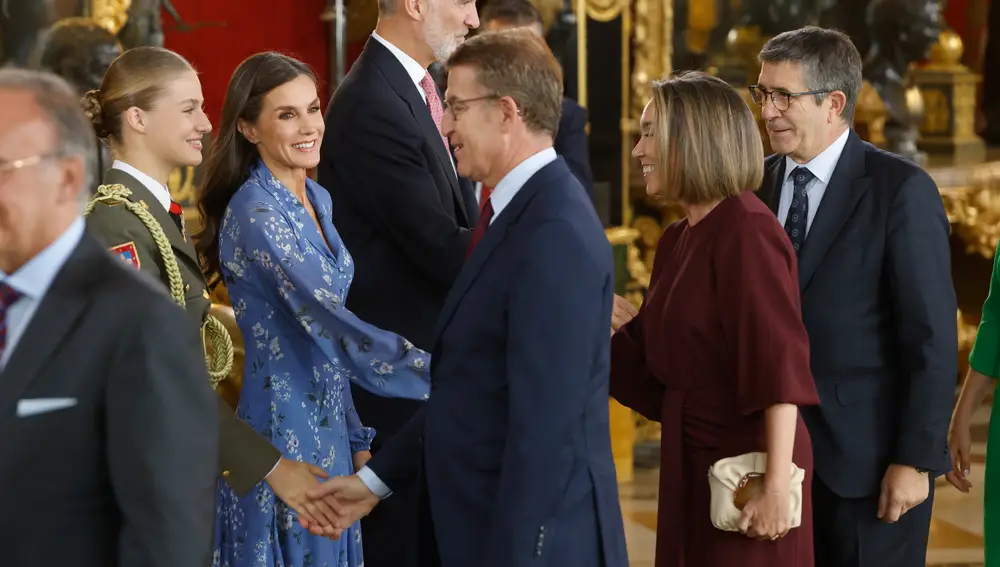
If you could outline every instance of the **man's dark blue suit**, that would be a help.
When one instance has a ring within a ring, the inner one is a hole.
[[[574,567],[627,567],[628,563],[609,433],[609,329],[613,292],[613,264],[609,244],[591,203],[561,157],[536,172],[497,216],[460,272],[441,312],[432,359],[432,396],[416,417],[367,464],[388,487],[407,484],[423,470],[425,522],[433,527],[433,535],[422,538],[420,545],[433,548],[433,561],[444,567],[516,567],[532,565],[570,565]]]

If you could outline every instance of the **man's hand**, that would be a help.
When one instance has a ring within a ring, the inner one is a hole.
[[[611,326],[612,334],[622,326],[630,321],[637,315],[638,311],[631,302],[616,294],[614,298]]]
[[[370,513],[379,501],[378,497],[370,491],[357,475],[336,477],[308,491],[308,498],[317,503],[323,502],[335,514],[335,521],[329,526],[318,525],[314,522],[304,521],[300,518],[300,523],[315,535],[337,539],[341,536],[342,532],[359,520]]]
[[[353,454],[353,463],[355,472],[361,470],[365,465],[372,457],[371,451],[359,451]]]
[[[901,516],[927,499],[929,495],[929,478],[926,473],[918,472],[914,467],[892,463],[888,468],[882,481],[878,513],[879,519],[887,523],[896,523]]]
[[[330,477],[327,473],[317,466],[302,462],[281,458],[277,466],[265,479],[279,499],[298,513],[300,519],[304,519],[311,524],[328,526],[332,526],[337,517],[325,502],[314,502],[305,495],[309,489],[319,486],[318,477],[325,479]]]

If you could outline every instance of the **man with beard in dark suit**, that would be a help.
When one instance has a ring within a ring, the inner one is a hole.
[[[0,69],[0,456],[0,543],[5,567],[72,565],[83,567],[170,567],[207,565],[210,561],[218,444],[218,414],[198,335],[185,314],[153,283],[112,256],[86,232],[82,212],[93,176],[94,135],[70,86],[53,75],[28,71]]]
[[[374,33],[333,97],[328,110],[318,180],[332,194],[334,222],[356,265],[356,274],[345,305],[359,317],[376,326],[400,334],[427,351],[433,346],[434,328],[445,299],[463,263],[467,244],[479,214],[471,183],[457,176],[450,148],[441,132],[442,98],[427,68],[436,60],[445,60],[479,23],[474,0],[379,0],[379,19]],[[414,564],[417,537],[418,491],[398,485],[395,499],[362,521],[365,558],[367,567],[406,567]],[[372,448],[374,454],[406,424],[424,402],[379,397],[352,385],[352,394],[360,418],[377,432]]]

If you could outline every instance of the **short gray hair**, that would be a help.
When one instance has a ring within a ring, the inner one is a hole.
[[[846,104],[841,116],[848,124],[852,124],[862,84],[862,61],[860,53],[847,35],[839,31],[812,26],[782,33],[769,40],[758,55],[760,63],[798,63],[801,67],[806,88],[811,91],[842,91],[846,97]],[[817,103],[823,102],[826,94],[814,95]]]
[[[380,14],[389,14],[395,11],[397,6],[397,0],[378,0],[378,8]]]
[[[65,80],[49,72],[5,67],[0,70],[0,90],[26,91],[34,97],[36,103],[56,129],[59,154],[65,156],[81,156],[84,163],[84,193],[90,192],[94,181],[97,143],[92,124],[86,117],[81,106],[80,97]]]

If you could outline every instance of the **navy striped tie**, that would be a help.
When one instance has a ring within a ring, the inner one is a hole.
[[[7,330],[7,313],[9,308],[20,298],[20,294],[15,290],[4,282],[0,282],[0,358],[2,358],[6,348]]]

